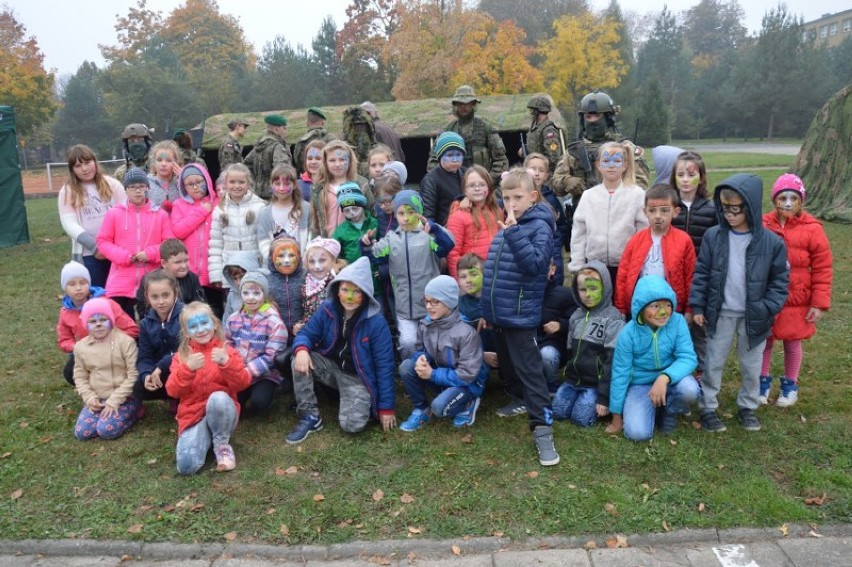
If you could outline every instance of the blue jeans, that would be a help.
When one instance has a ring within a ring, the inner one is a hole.
[[[654,428],[657,409],[650,399],[649,394],[653,384],[638,384],[628,386],[623,409],[623,420],[625,437],[634,441],[644,441],[653,437]],[[676,415],[684,412],[692,403],[696,402],[700,394],[700,388],[694,377],[690,375],[682,379],[674,385],[670,384],[667,389],[666,398],[665,412]]]
[[[196,424],[183,430],[179,436],[176,450],[177,472],[182,475],[188,475],[196,473],[204,464],[210,449],[228,443],[237,423],[237,406],[226,392],[218,391],[211,394],[207,402],[205,416]]]
[[[582,427],[589,427],[595,424],[597,420],[596,406],[598,401],[598,394],[596,388],[581,387],[565,382],[558,389],[552,403],[554,418],[558,420],[570,419],[574,423]]]
[[[553,395],[559,387],[559,380],[558,373],[561,366],[561,358],[558,349],[552,346],[544,346],[540,348],[545,378],[547,382],[549,392]]]
[[[432,415],[439,417],[453,417],[465,409],[471,400],[475,398],[469,389],[455,386],[447,387],[441,387],[428,380],[423,380],[419,378],[415,370],[415,360],[407,359],[402,362],[399,368],[400,376],[406,392],[410,398],[414,407],[421,410],[427,409],[430,405],[427,396],[427,388],[437,394],[431,404]]]

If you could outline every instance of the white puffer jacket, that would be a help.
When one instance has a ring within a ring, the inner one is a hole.
[[[209,263],[208,267],[211,282],[227,283],[222,274],[223,267],[228,264],[231,255],[237,251],[256,251],[260,263],[259,249],[256,229],[261,210],[268,204],[252,192],[248,192],[238,204],[228,196],[221,200],[213,212],[213,219],[210,236],[209,255]]]

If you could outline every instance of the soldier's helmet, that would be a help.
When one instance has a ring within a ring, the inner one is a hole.
[[[124,129],[121,136],[122,140],[127,140],[132,137],[139,137],[151,139],[151,130],[143,124],[139,123],[133,123],[127,125]]]
[[[530,98],[527,104],[527,108],[535,110],[542,113],[549,113],[552,109],[552,105],[548,97],[544,95],[535,95]]]
[[[456,90],[452,99],[452,103],[460,103],[464,104],[474,102],[478,103],[482,101],[476,97],[473,87],[468,85],[461,85]]]
[[[584,96],[580,104],[578,114],[582,115],[588,113],[595,113],[604,114],[617,112],[617,108],[612,98],[607,93],[600,91],[595,91]]]

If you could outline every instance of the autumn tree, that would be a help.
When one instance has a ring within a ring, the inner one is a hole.
[[[346,9],[347,20],[337,35],[337,53],[352,94],[354,98],[378,101],[390,99],[396,71],[392,61],[385,57],[384,49],[392,34],[399,28],[399,11],[394,0],[354,0]]]
[[[542,68],[547,87],[551,95],[558,103],[574,107],[580,97],[592,90],[617,87],[628,68],[619,51],[619,25],[605,18],[597,17],[589,12],[579,16],[565,16],[554,22],[555,36],[542,44],[540,49],[544,57]]]
[[[117,20],[114,28],[117,34],[118,45],[114,46],[99,44],[99,48],[104,59],[110,63],[133,63],[138,61],[149,46],[150,39],[161,31],[163,24],[161,12],[147,9],[147,0],[139,0],[137,5],[129,9],[127,17],[116,15]]]
[[[27,135],[49,120],[57,108],[53,98],[54,74],[46,71],[43,66],[44,58],[34,37],[26,37],[26,28],[18,22],[12,10],[4,9],[0,12],[0,77],[0,102],[14,107],[17,129],[20,134]]]
[[[742,22],[745,12],[736,0],[725,2],[721,0],[702,0],[684,13],[683,30],[683,36],[684,40],[691,50],[694,64],[704,68],[710,63],[715,63],[723,53],[731,49],[737,49],[745,44],[747,31]]]
[[[589,2],[585,0],[527,0],[520,2],[516,0],[479,0],[478,9],[488,14],[497,21],[511,20],[525,32],[525,45],[534,46],[543,41],[552,37],[555,33],[551,23],[565,15],[580,15],[589,11]]]

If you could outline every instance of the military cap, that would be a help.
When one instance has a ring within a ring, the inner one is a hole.
[[[249,128],[250,124],[243,118],[236,118],[238,119],[231,120],[227,125],[229,129],[230,130],[234,130],[238,125],[242,125]]]
[[[178,138],[183,136],[187,132],[184,128],[179,128],[173,132],[172,138],[173,140],[178,139]]]
[[[324,120],[327,120],[327,118],[323,111],[317,107],[310,107],[307,112],[315,115],[319,117]]]
[[[264,118],[264,122],[269,125],[278,126],[287,126],[287,122],[286,118],[280,115],[275,114],[269,115]]]
[[[474,102],[478,103],[482,101],[476,97],[473,87],[468,85],[461,85],[456,90],[452,99],[452,103],[469,103]]]
[[[536,111],[544,113],[548,113],[552,110],[552,106],[549,98],[545,95],[535,95],[527,102],[527,108],[536,110]]]

